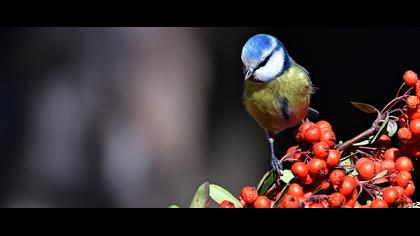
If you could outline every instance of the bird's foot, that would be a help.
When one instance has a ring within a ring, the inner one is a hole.
[[[274,170],[275,171],[279,174],[281,175],[282,171],[282,165],[278,159],[274,156],[272,156],[271,159],[271,165]]]

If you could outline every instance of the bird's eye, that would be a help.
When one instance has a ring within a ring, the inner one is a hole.
[[[264,67],[267,63],[271,55],[269,55],[265,57],[264,60],[259,63],[258,68]]]

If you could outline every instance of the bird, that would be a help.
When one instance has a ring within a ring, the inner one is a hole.
[[[264,34],[258,34],[249,38],[244,45],[242,49],[241,56],[244,72],[243,104],[248,112],[265,132],[271,151],[271,165],[274,171],[281,173],[283,165],[275,155],[274,148],[274,144],[276,135],[289,128],[299,125],[310,117],[317,117],[320,112],[310,107],[311,96],[315,93],[315,89],[312,83],[309,72],[290,57],[288,52],[282,42],[272,35]]]

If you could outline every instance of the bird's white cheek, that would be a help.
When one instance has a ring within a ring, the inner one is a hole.
[[[266,82],[270,81],[280,74],[283,70],[284,66],[284,59],[285,55],[283,50],[279,50],[271,55],[271,57],[268,61],[266,65],[262,67],[255,71],[255,75],[258,80]]]

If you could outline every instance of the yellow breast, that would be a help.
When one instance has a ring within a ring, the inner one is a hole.
[[[294,62],[287,71],[272,81],[267,83],[260,83],[248,80],[245,81],[244,100],[244,104],[247,110],[250,114],[263,129],[270,131],[276,134],[290,127],[297,125],[307,116],[312,90],[312,85],[309,76],[305,70]],[[285,97],[288,102],[288,117],[284,117],[282,110],[281,112],[282,101]]]

